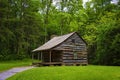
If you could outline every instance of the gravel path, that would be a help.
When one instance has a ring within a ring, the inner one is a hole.
[[[35,67],[30,66],[28,67],[23,67],[13,68],[4,72],[0,73],[0,80],[6,80],[7,78],[12,76],[19,72],[21,72],[25,70],[27,70]]]

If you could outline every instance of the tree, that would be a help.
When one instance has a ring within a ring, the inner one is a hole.
[[[26,57],[31,51],[32,47],[36,47],[35,46],[39,40],[40,36],[40,30],[42,29],[39,22],[41,21],[39,13],[38,14],[39,8],[39,1],[25,0],[1,0],[0,3],[0,13],[1,15],[0,24],[1,22],[0,29],[1,27],[0,32],[0,50],[1,50],[0,53],[1,60],[17,59],[21,59]],[[33,45],[30,44],[33,42]]]
[[[117,57],[120,57],[119,52],[115,50],[120,48],[117,47],[117,46],[119,43],[119,39],[118,37],[120,33],[120,28],[118,24],[119,24],[118,13],[119,15],[119,9],[118,11],[117,5],[114,5],[112,4],[108,6],[105,8],[109,11],[105,11],[104,14],[99,21],[98,30],[100,31],[98,31],[99,33],[97,37],[97,43],[96,60],[98,64],[109,65],[120,65],[119,62],[119,58]],[[115,42],[117,41],[118,43]],[[108,9],[109,8],[111,9]]]

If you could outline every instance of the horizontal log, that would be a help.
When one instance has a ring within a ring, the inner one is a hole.
[[[63,62],[67,63],[65,62],[69,63],[73,63],[80,62],[80,63],[87,62],[87,60],[76,60],[78,59],[74,60],[67,60],[69,59],[65,60],[64,58]]]

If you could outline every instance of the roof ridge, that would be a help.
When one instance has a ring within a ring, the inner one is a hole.
[[[74,33],[75,33],[77,32],[72,32],[70,33],[58,36],[54,36],[57,37],[61,37],[67,35]]]

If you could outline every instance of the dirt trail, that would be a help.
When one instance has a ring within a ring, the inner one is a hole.
[[[21,72],[35,67],[31,66],[28,66],[30,67],[21,67],[13,68],[4,72],[0,73],[0,80],[6,80],[7,78],[12,76],[19,72]]]

